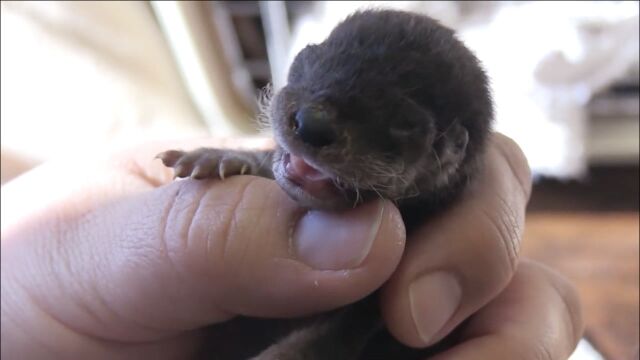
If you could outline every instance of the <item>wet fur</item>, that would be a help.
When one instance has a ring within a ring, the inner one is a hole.
[[[261,100],[261,123],[269,122],[278,145],[274,151],[253,154],[213,149],[200,149],[198,154],[170,151],[160,155],[165,165],[175,167],[177,176],[192,176],[196,169],[215,167],[206,174],[214,176],[217,170],[221,177],[239,174],[241,169],[251,169],[250,174],[275,178],[284,190],[302,206],[329,210],[350,207],[376,197],[391,199],[400,207],[408,232],[427,216],[442,210],[456,199],[478,170],[493,118],[493,108],[487,79],[476,57],[457,39],[452,31],[426,16],[396,11],[381,10],[356,12],[335,28],[327,40],[320,44],[308,46],[299,53],[291,67],[287,85],[274,94],[269,91]],[[356,359],[391,358],[402,353],[402,358],[422,358],[436,349],[416,350],[402,346],[385,331],[374,294],[353,305],[301,321],[241,319],[258,327],[266,322],[281,330],[270,347],[251,350],[243,346],[244,356],[231,358],[247,358],[251,356],[261,360],[292,359]],[[317,199],[286,181],[283,158],[287,152],[302,156],[307,162],[331,174],[341,193],[334,197]],[[320,148],[310,146],[301,141],[291,127],[291,119],[300,106],[318,106],[332,115],[332,125],[339,135],[334,143]],[[241,159],[250,166],[245,167],[236,159]],[[222,167],[224,161],[235,166]]]

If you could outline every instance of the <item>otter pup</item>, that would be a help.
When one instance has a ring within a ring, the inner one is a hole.
[[[429,213],[441,210],[455,199],[477,172],[491,125],[493,109],[487,78],[477,58],[455,37],[454,32],[427,16],[392,10],[368,10],[354,13],[337,26],[323,43],[306,46],[296,57],[290,69],[287,84],[271,100],[268,113],[277,145],[273,151],[253,152],[203,148],[188,152],[170,150],[159,155],[165,165],[173,168],[177,177],[205,178],[247,174],[274,178],[285,192],[302,206],[330,211],[355,206],[372,198],[381,197],[394,201],[400,209],[408,232]],[[356,359],[362,357],[369,339],[383,330],[373,295],[355,304],[324,317],[303,330],[294,332],[258,355],[256,359]]]

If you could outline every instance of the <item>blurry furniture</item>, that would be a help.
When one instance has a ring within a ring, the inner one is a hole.
[[[588,105],[590,117],[588,124],[588,128],[586,145],[589,163],[596,165],[638,166],[639,151],[640,115],[639,81],[637,68],[635,72],[630,72],[627,76],[612,84],[604,91],[596,95]]]
[[[74,156],[78,153],[126,145],[130,143],[168,138],[191,137],[206,134],[207,129],[198,111],[194,106],[148,2],[26,2],[4,1],[0,3],[1,31],[1,127],[2,183],[39,162]]]
[[[211,134],[222,136],[256,133],[256,127],[253,119],[256,109],[256,95],[249,90],[249,78],[246,68],[248,62],[240,61],[237,45],[231,40],[235,35],[232,30],[231,20],[216,2],[176,1],[151,1],[150,4],[175,63],[182,77],[183,83]]]

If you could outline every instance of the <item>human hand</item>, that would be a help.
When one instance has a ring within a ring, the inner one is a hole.
[[[500,134],[492,134],[483,171],[454,206],[439,216],[429,220],[409,236],[402,261],[382,291],[382,311],[390,332],[403,343],[416,347],[432,345],[447,336],[466,319],[471,318],[463,327],[458,344],[437,359],[567,359],[582,335],[583,327],[579,301],[575,289],[558,274],[531,261],[519,262],[519,250],[524,226],[525,212],[531,189],[531,176],[525,157],[513,141]]]
[[[330,309],[355,301],[379,287],[397,267],[404,247],[404,230],[397,209],[388,202],[375,202],[351,211],[345,218],[312,212],[300,219],[302,213],[272,181],[251,177],[235,177],[219,183],[186,181],[172,182],[170,171],[150,160],[158,152],[180,144],[158,144],[105,161],[94,157],[41,167],[2,188],[2,354],[24,358],[70,356],[137,358],[144,356],[182,358],[196,351],[203,337],[202,327],[231,319],[236,315],[275,317],[297,316]],[[384,293],[402,292],[409,266],[401,266]],[[394,307],[402,315],[402,303],[386,300],[388,325],[403,325],[403,316],[392,317]],[[488,301],[505,286],[494,283],[495,292],[485,296]],[[483,301],[464,300],[470,309]],[[314,239],[318,229],[322,229],[322,239]],[[327,232],[332,230],[340,232],[333,237]],[[405,264],[412,264],[407,251]],[[407,335],[396,331],[401,341]]]
[[[154,155],[169,148],[205,145],[193,141],[189,143],[157,144],[107,158],[88,155],[84,158],[42,166],[4,186],[2,192],[2,356],[9,358],[185,358],[198,351],[205,334],[203,328],[241,315],[265,317],[291,317],[327,310],[351,303],[380,287],[397,265],[404,247],[404,228],[398,210],[388,202],[374,202],[339,216],[313,212],[305,213],[271,180],[240,175],[221,181],[172,181],[172,170],[164,167]],[[219,141],[207,145],[222,146]]]
[[[458,329],[454,345],[431,359],[436,360],[514,359],[529,360],[567,359],[575,348],[582,335],[583,327],[579,300],[573,287],[557,273],[535,262],[523,259],[507,287],[487,305],[472,315],[470,319]]]

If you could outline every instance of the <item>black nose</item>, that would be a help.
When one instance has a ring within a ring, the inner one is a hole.
[[[321,147],[329,145],[335,141],[337,136],[332,124],[333,119],[331,114],[324,110],[318,108],[306,107],[299,109],[292,120],[292,126],[295,132],[303,142],[315,147]]]

